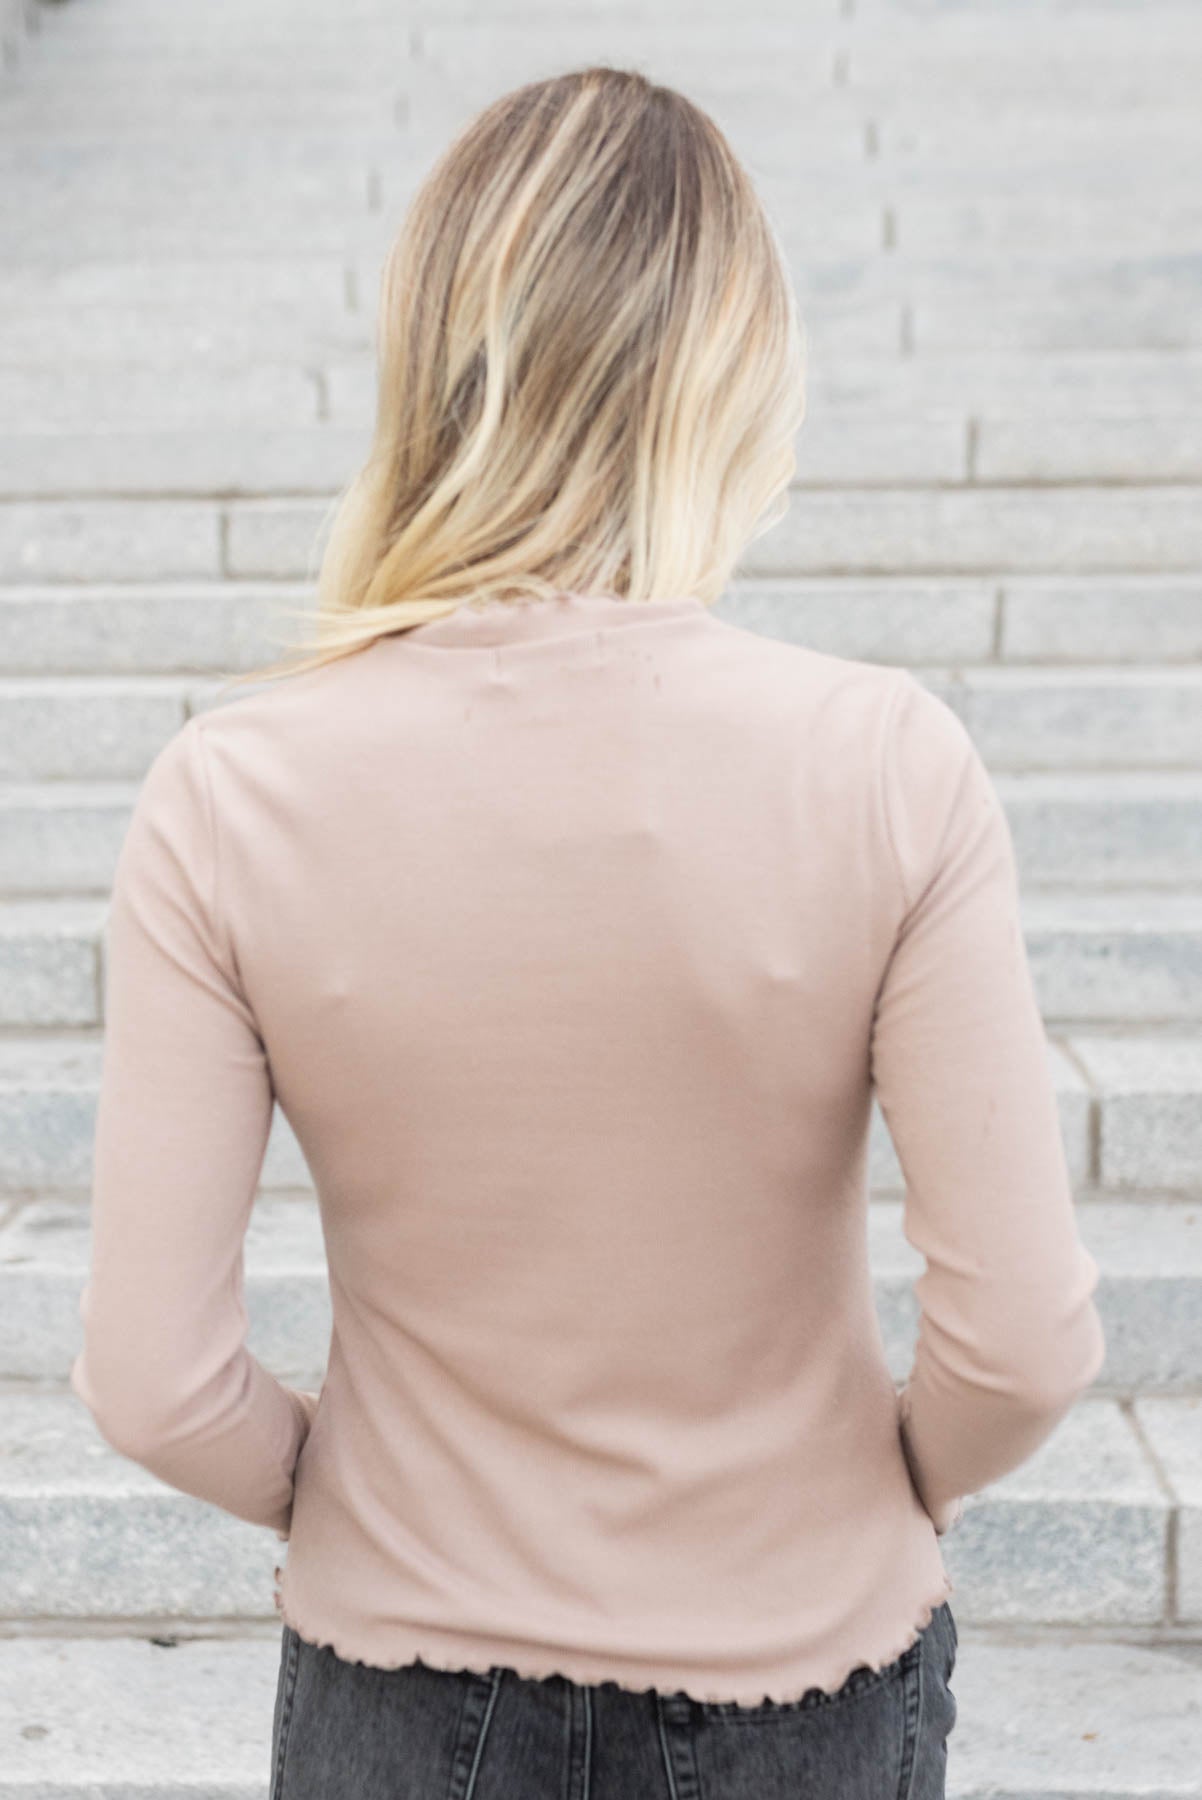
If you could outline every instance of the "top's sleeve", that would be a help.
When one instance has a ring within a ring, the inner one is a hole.
[[[107,916],[102,1067],[93,1148],[90,1271],[79,1301],[84,1346],[71,1365],[70,1383],[110,1445],[167,1483],[285,1537],[290,1529],[294,1467],[313,1417],[315,1395],[285,1387],[247,1350],[242,1247],[268,1137],[275,1095],[266,1052],[235,975],[234,958],[220,919],[220,877],[201,717],[196,715],[158,752],[142,782],[118,857]]]
[[[1079,1236],[1044,1028],[1025,947],[1013,840],[1000,798],[966,727],[952,708],[905,670],[900,672],[888,732],[883,800],[899,888],[900,921],[877,996],[872,1039],[873,1085],[905,1178],[903,1233],[927,1263],[916,1284],[920,1320],[913,1365],[899,1399],[900,1436],[915,1485],[940,1535],[961,1519],[963,1498],[1021,1464],[1042,1444],[1103,1366],[1106,1344],[1093,1296],[1100,1270]]]

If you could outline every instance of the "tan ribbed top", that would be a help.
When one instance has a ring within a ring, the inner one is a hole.
[[[745,1702],[792,1698],[898,1656],[952,1588],[939,1546],[963,1499],[1030,1456],[1101,1368],[1096,1265],[1079,1240],[1045,1039],[1023,941],[1012,837],[992,782],[959,716],[905,670],[818,652],[733,626],[694,597],[646,603],[575,594],[459,610],[326,667],[226,699],[191,719],[154,758],[119,854],[107,931],[106,1037],[95,1145],[92,1261],[72,1384],[113,1446],[173,1486],[289,1538],[276,1604],[301,1636],[365,1663],[511,1669]],[[283,1385],[247,1350],[241,1250],[277,1100],[304,1150],[321,1205],[334,1324],[320,1403]],[[900,1397],[886,1364],[867,1260],[867,1149],[874,1088],[906,1176],[905,1235],[925,1259],[916,1361]]]

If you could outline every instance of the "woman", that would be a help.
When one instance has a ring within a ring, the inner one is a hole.
[[[775,236],[723,134],[689,100],[634,73],[591,67],[506,94],[459,136],[419,192],[388,264],[380,319],[378,416],[369,459],[342,499],[321,568],[316,636],[250,693],[193,717],[151,764],[120,853],[109,914],[105,1061],[95,1143],[93,1259],[73,1384],[110,1442],[164,1480],[288,1540],[271,1766],[273,1799],[764,1800],[943,1795],[956,1636],[940,1542],[970,1494],[1031,1455],[1100,1369],[1095,1264],[1078,1239],[1004,811],[965,727],[907,671],[769,640],[711,612],[745,544],[780,513],[803,409],[803,337]],[[277,1100],[314,1174],[329,1265],[333,1326],[321,1394],[286,1387],[247,1351],[241,1246]],[[917,1353],[900,1396],[884,1359],[867,1258],[867,1144],[875,1094],[905,1173],[905,1235],[925,1256]]]

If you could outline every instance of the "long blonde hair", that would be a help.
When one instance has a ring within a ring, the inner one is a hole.
[[[710,604],[720,596],[745,544],[782,518],[796,465],[794,438],[805,412],[805,335],[778,240],[748,177],[715,121],[683,95],[636,72],[598,65],[525,84],[494,101],[461,132],[424,179],[385,262],[376,339],[378,387],[374,434],[366,461],[337,499],[317,580],[316,618],[293,659],[234,678],[255,681],[314,667],[467,602],[536,599],[569,590],[638,600],[695,596]]]

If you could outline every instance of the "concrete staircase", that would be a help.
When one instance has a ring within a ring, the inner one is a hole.
[[[997,776],[1021,859],[1027,932],[1084,1235],[1099,1262],[1109,1358],[1099,1382],[1032,1462],[970,1501],[945,1550],[961,1634],[948,1792],[959,1800],[1202,1800],[1202,198],[1202,15],[1187,1],[765,0],[746,8],[509,0],[401,8],[380,0],[74,0],[46,11],[0,82],[0,1547],[0,1800],[265,1797],[279,1630],[271,1598],[276,1539],[168,1489],[111,1452],[66,1386],[87,1262],[90,1142],[102,1043],[102,932],[111,871],[142,773],[189,712],[215,702],[221,675],[274,652],[274,605],[306,599],[331,499],[365,448],[373,396],[374,305],[382,256],[414,185],[451,130],[506,85],[592,59],[634,64],[695,94],[726,126],[775,212],[811,337],[810,410],[790,517],[753,548],[720,610],[741,624],[853,656],[907,664],[958,708]],[[285,1380],[318,1386],[329,1324],[320,1231],[304,1159],[278,1115],[245,1253],[252,1347]],[[901,1235],[901,1174],[879,1115],[872,1145],[874,1264],[890,1365],[900,1382],[913,1352],[916,1257]]]

